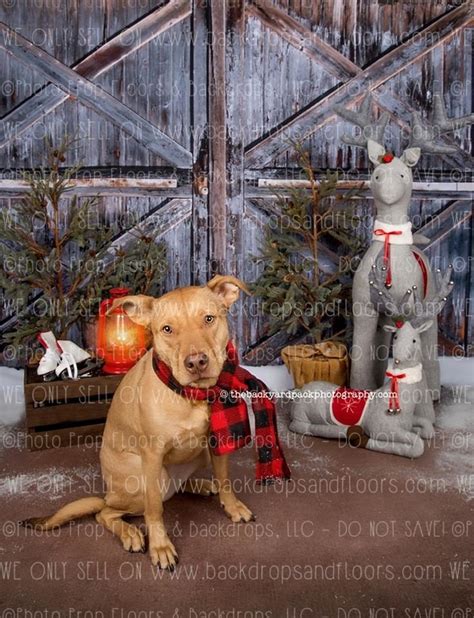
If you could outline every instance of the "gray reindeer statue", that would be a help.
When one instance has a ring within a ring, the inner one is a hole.
[[[421,456],[424,451],[423,438],[428,439],[434,436],[434,413],[423,365],[421,335],[432,327],[433,320],[442,308],[453,285],[450,271],[444,276],[437,272],[438,289],[428,300],[420,298],[417,288],[407,290],[398,303],[390,291],[385,288],[385,271],[382,280],[375,269],[369,282],[371,301],[375,308],[391,316],[393,323],[384,325],[385,332],[393,335],[393,360],[386,371],[386,384],[374,391],[350,389],[325,382],[313,382],[294,392],[291,408],[290,431],[327,438],[348,439],[352,444],[376,451],[414,458]]]
[[[367,94],[358,112],[335,106],[335,110],[340,116],[358,126],[362,131],[360,135],[343,136],[343,142],[367,148],[369,158],[375,167],[370,180],[376,215],[371,245],[362,259],[354,276],[353,295],[354,329],[350,383],[353,388],[373,390],[382,384],[386,368],[389,334],[383,328],[388,318],[370,302],[369,275],[374,264],[381,262],[385,273],[385,285],[397,303],[401,301],[407,288],[422,290],[424,298],[432,293],[433,275],[428,260],[414,244],[425,244],[428,239],[412,233],[409,211],[413,185],[412,168],[418,161],[422,152],[434,154],[449,154],[456,150],[455,146],[447,145],[439,137],[443,134],[473,123],[474,114],[456,119],[448,119],[441,94],[435,94],[434,99],[432,124],[422,122],[419,112],[413,112],[411,143],[399,158],[387,152],[383,145],[385,127],[388,121],[388,114],[384,112],[376,122],[371,120],[371,97]],[[438,325],[436,317],[430,326],[420,333],[422,359],[428,385],[434,400],[439,399],[440,385],[439,363],[437,353]]]

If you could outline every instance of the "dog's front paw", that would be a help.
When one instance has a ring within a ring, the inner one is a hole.
[[[234,500],[225,502],[220,502],[227,516],[235,523],[255,521],[255,515],[239,500],[235,498]]]
[[[173,544],[166,535],[160,542],[150,543],[149,550],[151,561],[154,566],[158,566],[162,569],[166,569],[173,571],[178,562],[178,554]]]

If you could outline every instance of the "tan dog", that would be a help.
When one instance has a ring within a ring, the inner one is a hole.
[[[46,530],[59,526],[76,518],[95,513],[97,520],[120,538],[125,549],[131,551],[144,551],[144,537],[139,528],[122,520],[124,514],[145,515],[150,557],[153,564],[172,569],[177,561],[177,552],[166,531],[163,521],[163,502],[179,490],[208,495],[217,493],[227,515],[235,522],[253,520],[252,512],[233,494],[228,473],[228,456],[211,457],[215,482],[207,480],[188,480],[191,475],[208,464],[210,455],[208,447],[209,409],[207,402],[192,402],[172,391],[154,374],[151,349],[125,376],[114,396],[107,418],[100,455],[102,473],[108,489],[105,498],[90,497],[78,500],[64,507],[51,517],[30,519],[24,524]],[[180,384],[202,387],[212,386],[216,383],[226,357],[226,346],[228,339],[227,310],[238,298],[240,289],[248,293],[246,286],[235,277],[217,275],[206,286],[181,288],[156,299],[145,296],[129,296],[117,300],[111,310],[120,303],[132,320],[151,329],[154,349],[162,360],[170,367],[175,378]]]

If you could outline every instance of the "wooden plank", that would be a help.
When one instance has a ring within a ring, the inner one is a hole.
[[[226,216],[227,212],[226,205],[227,192],[226,163],[227,154],[226,149],[226,38],[226,1],[209,3],[210,19],[210,34],[212,43],[210,47],[209,70],[209,192],[210,242],[211,274],[225,271],[226,264],[226,229],[227,225]]]
[[[27,408],[26,412],[27,428],[41,427],[45,428],[50,425],[64,424],[75,425],[83,425],[85,421],[93,421],[100,420],[105,421],[113,394],[111,394],[108,401],[101,400],[100,402],[88,401],[83,403],[79,402],[68,402],[62,405],[49,405],[44,407],[34,408]]]
[[[413,184],[413,190],[429,190],[435,193],[439,191],[474,191],[474,182],[419,182],[415,181]],[[269,179],[263,178],[258,180],[258,187],[275,189],[278,188],[310,188],[311,184],[309,181],[300,179]],[[370,189],[370,180],[365,180],[361,181],[357,180],[341,180],[337,182],[338,189]]]
[[[472,253],[474,246],[474,203],[473,201],[471,213],[471,231],[470,247],[471,245],[469,268],[469,278],[466,291],[467,295],[466,306],[466,350],[467,356],[474,356],[474,267],[472,259]],[[465,29],[463,32],[463,49],[468,50],[464,55],[463,76],[465,81],[464,100],[465,110],[474,109],[474,92],[472,88],[473,64],[473,57],[469,50],[473,50],[474,40],[474,33],[472,29]],[[472,125],[469,132],[471,151],[474,140],[474,127]],[[471,83],[471,88],[466,86]]]
[[[191,110],[193,153],[194,162],[193,167],[192,220],[191,234],[192,238],[192,253],[191,282],[197,285],[204,284],[208,279],[209,236],[208,223],[208,181],[209,147],[207,130],[208,112],[207,87],[208,73],[207,7],[199,0],[193,0],[191,67]]]
[[[277,7],[264,0],[253,0],[247,3],[246,10],[248,14],[261,20],[263,24],[285,40],[312,60],[318,63],[322,68],[341,81],[351,78],[361,72],[360,68],[329,44],[299,22]]]
[[[453,10],[448,12],[411,37],[404,43],[385,54],[360,73],[322,98],[309,105],[248,147],[245,159],[247,167],[263,167],[288,148],[288,143],[295,140],[301,141],[321,127],[333,117],[333,108],[335,104],[346,104],[363,93],[376,89],[413,63],[421,58],[473,20],[469,4],[463,4]]]
[[[244,67],[245,19],[245,0],[228,0],[226,18],[226,82],[227,136],[227,193],[226,260],[225,273],[245,279],[242,225],[244,210],[244,139],[243,135],[244,125],[243,117],[245,108],[244,91],[243,85],[245,82]],[[232,322],[235,343],[240,353],[243,340],[247,339],[246,333],[249,327],[249,312],[245,309],[248,299],[242,294],[235,309]]]
[[[163,197],[164,190],[160,188],[116,187],[110,187],[100,186],[96,188],[87,186],[75,187],[70,190],[75,192],[78,196],[87,197],[85,196],[111,197],[115,196],[119,197]],[[182,185],[175,188],[166,189],[165,191],[167,198],[192,198],[192,185]],[[22,189],[3,189],[1,193],[3,197],[12,196],[17,196],[25,191],[23,187]]]
[[[25,370],[25,380],[24,387],[26,404],[38,404],[52,402],[62,402],[73,399],[98,398],[107,398],[114,393],[120,383],[123,376],[104,375],[78,380],[59,380],[52,382],[39,382],[35,371],[32,367]]]
[[[472,200],[473,190],[473,183],[426,182],[413,182],[413,194],[420,198],[433,199],[433,197],[441,199],[447,199]],[[295,179],[277,181],[273,179],[262,179],[264,186],[256,186],[252,183],[247,183],[246,190],[246,197],[251,198],[269,198],[274,196],[276,190],[283,195],[289,195],[289,188],[294,188],[299,186],[304,188],[306,181]],[[352,181],[347,180],[338,182],[337,190],[340,194],[351,189],[356,189],[365,198],[371,199],[371,194],[369,181]]]
[[[34,67],[64,91],[109,120],[156,154],[178,167],[189,167],[192,163],[192,154],[171,138],[102,89],[92,83],[33,44],[18,33],[13,31],[4,24],[0,23],[0,47],[27,65]]]
[[[255,168],[246,168],[244,171],[245,179],[249,181],[258,181],[260,178],[265,179],[274,179],[285,180],[289,179],[300,180],[305,180],[306,176],[300,167],[277,167]],[[424,168],[416,166],[412,171],[414,182],[444,182],[449,183],[453,182],[453,175],[451,170],[436,169],[432,167]],[[366,167],[359,167],[355,169],[325,168],[332,172],[338,172],[340,180],[349,181],[356,181],[369,180],[372,172]],[[473,180],[474,176],[472,170],[462,169],[454,178],[454,182],[468,182]],[[322,173],[319,169],[313,168],[318,176]]]
[[[177,180],[172,178],[167,179],[163,178],[150,179],[146,178],[85,178],[81,179],[70,179],[68,190],[83,189],[130,189],[157,190],[172,189],[178,186]],[[12,179],[0,178],[0,191],[12,191],[25,192],[30,189],[30,184],[26,181],[14,178]]]
[[[108,70],[133,52],[147,44],[164,31],[172,27],[188,16],[191,11],[190,0],[175,0],[159,8],[113,37],[98,49],[92,52],[84,59],[72,67],[74,71],[83,77],[92,80]],[[48,85],[16,107],[0,121],[0,148],[8,144],[45,115],[51,112],[65,101],[69,95],[52,84]]]

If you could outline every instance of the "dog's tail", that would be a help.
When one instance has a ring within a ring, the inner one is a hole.
[[[71,502],[63,507],[53,515],[45,517],[30,518],[20,522],[23,526],[40,530],[50,530],[61,526],[73,520],[100,512],[106,505],[104,498],[94,497],[87,497]]]

